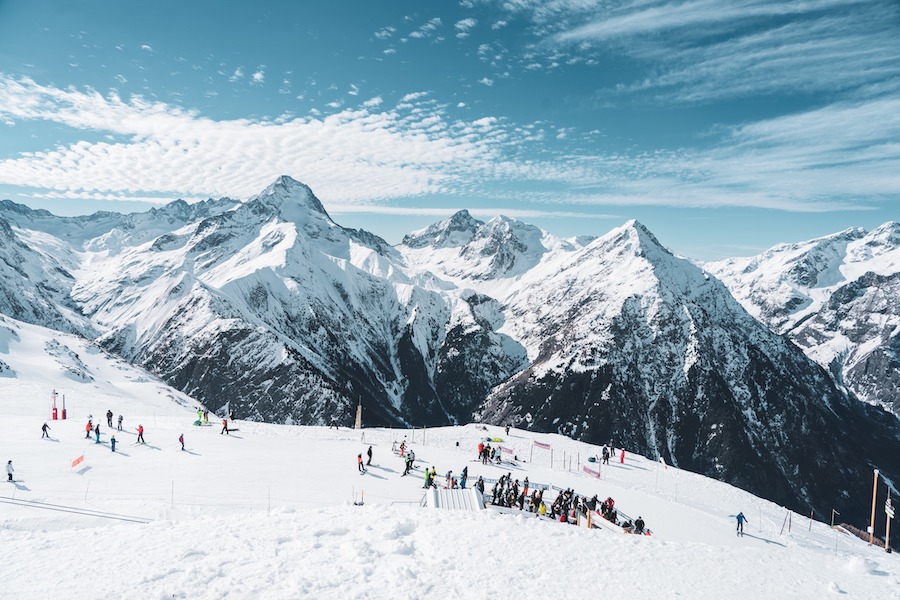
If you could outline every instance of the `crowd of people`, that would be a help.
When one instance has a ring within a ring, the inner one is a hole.
[[[521,482],[509,472],[499,478],[490,489],[489,501],[492,506],[516,509],[566,523],[576,523],[580,517],[602,518],[620,527],[627,533],[643,534],[648,532],[644,521],[640,516],[633,521],[629,519],[620,520],[612,496],[601,502],[596,494],[590,497],[577,494],[573,489],[561,490],[551,503],[545,502],[545,496],[548,486],[533,486],[526,476]],[[489,443],[479,442],[477,448],[477,459],[484,465],[502,464],[502,447],[498,444],[492,447]],[[392,445],[393,452],[404,459],[405,467],[401,477],[409,474],[414,467],[415,455],[404,438],[399,444],[395,440]],[[457,477],[451,469],[443,477],[443,488],[448,489],[465,489],[469,477],[467,465]],[[433,467],[425,467],[423,488],[439,487],[437,469]],[[607,464],[614,451],[611,444],[602,448],[602,461]],[[474,487],[485,495],[485,479],[479,475]]]

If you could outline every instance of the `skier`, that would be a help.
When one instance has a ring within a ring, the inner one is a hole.
[[[120,431],[124,430],[123,429],[123,415],[120,414],[118,417],[118,424],[117,429]]]
[[[743,536],[743,525],[745,521],[749,522],[747,518],[740,511],[736,517],[737,526],[736,524],[736,532],[738,536]]]
[[[112,428],[112,424],[113,412],[109,409],[106,414],[109,429],[110,428]]]
[[[221,432],[220,430],[220,434],[228,434],[229,432],[227,424],[227,419],[223,419],[223,426]]]
[[[95,427],[94,431],[96,438],[95,444],[99,444],[100,442],[100,428],[99,424]]]
[[[89,439],[91,433],[93,429],[93,426],[91,420],[89,419],[85,427],[86,435],[86,439]]]
[[[644,534],[645,523],[640,515],[634,522],[634,533],[640,535]]]
[[[405,459],[405,466],[404,471],[401,476],[404,476],[410,473],[411,469],[412,460],[411,455],[407,455]]]
[[[181,450],[183,451],[185,450],[184,443],[184,436],[182,433],[179,437],[179,441],[181,445]]]
[[[364,473],[365,469],[363,464],[362,453],[358,454],[358,469],[360,473]]]
[[[371,462],[373,454],[372,446],[369,446],[367,452],[368,459],[366,463],[367,466],[371,465]]]
[[[45,422],[42,426],[42,439],[46,437],[46,439],[50,437],[48,433],[49,427]]]
[[[609,464],[610,452],[608,447],[604,445],[602,452],[602,457],[603,459],[602,464]]]
[[[143,437],[144,428],[140,423],[137,430],[138,434],[137,441],[137,443],[145,444],[145,441]]]
[[[12,462],[13,461],[9,460],[6,468],[8,475],[8,481],[12,482],[13,480],[13,475],[14,471],[13,467]]]
[[[425,471],[425,479],[423,488],[427,489],[431,487],[432,485],[432,477],[431,472],[430,470],[426,468]]]
[[[111,451],[114,452],[115,452],[116,443],[116,439],[114,435],[112,435],[110,439]]]

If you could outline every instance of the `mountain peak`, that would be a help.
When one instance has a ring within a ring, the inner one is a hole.
[[[277,210],[286,220],[295,221],[294,212],[298,209],[306,209],[328,217],[323,205],[308,186],[286,175],[279,177],[262,192],[249,200],[248,205],[257,202]]]
[[[467,209],[462,209],[448,218],[433,224],[424,229],[408,234],[402,239],[401,244],[414,248],[422,248],[428,246],[432,246],[436,248],[457,247],[463,246],[472,240],[475,234],[484,223],[470,215]]]

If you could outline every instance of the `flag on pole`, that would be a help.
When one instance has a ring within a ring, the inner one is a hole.
[[[546,443],[542,443],[535,440],[534,442],[533,440],[533,445],[539,448],[548,450],[551,449],[551,445]]]

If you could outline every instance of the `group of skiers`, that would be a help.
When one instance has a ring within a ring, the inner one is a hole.
[[[502,460],[502,449],[499,445],[495,447],[491,447],[490,444],[486,444],[483,442],[478,443],[478,458],[484,465],[493,464],[491,463],[501,464]]]

